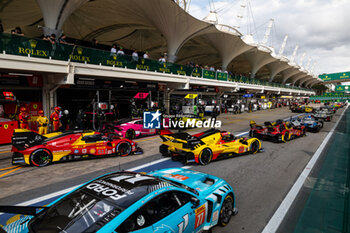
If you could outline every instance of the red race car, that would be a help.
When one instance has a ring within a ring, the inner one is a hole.
[[[297,123],[292,122],[286,122],[281,120],[277,120],[277,121],[272,123],[270,122],[265,122],[264,125],[265,126],[257,125],[254,121],[250,121],[250,125],[251,129],[249,133],[250,137],[255,137],[260,139],[264,139],[271,140],[277,142],[285,142],[290,140],[294,138],[306,135],[306,130],[304,125],[297,125]]]
[[[115,156],[126,156],[130,154],[139,154],[143,153],[142,149],[138,147],[136,143],[130,140],[118,136],[114,134],[108,134],[92,131],[75,130],[44,135],[44,136],[31,131],[18,129],[14,133],[12,139],[12,149],[13,155],[12,160],[12,164],[28,165],[32,165],[41,167],[49,164],[52,162],[83,159],[88,158],[95,158]]]

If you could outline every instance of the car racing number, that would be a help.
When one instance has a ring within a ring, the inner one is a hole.
[[[187,228],[189,221],[189,217],[187,213],[186,215],[185,215],[182,217],[184,221],[182,221],[182,222],[178,224],[179,231],[177,232],[182,233],[186,230],[186,226]]]
[[[205,217],[206,207],[204,203],[203,205],[196,209],[195,212],[195,228],[197,228],[204,223]]]

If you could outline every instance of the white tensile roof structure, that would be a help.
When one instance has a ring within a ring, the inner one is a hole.
[[[249,36],[244,36],[237,30],[229,26],[215,24],[215,17],[211,16],[207,18],[210,22],[194,18],[172,0],[27,0],[5,0],[0,2],[0,19],[6,32],[10,32],[15,27],[20,26],[25,35],[34,37],[54,33],[58,35],[64,32],[68,37],[90,41],[95,38],[101,43],[108,45],[117,44],[129,49],[135,49],[141,51],[148,51],[153,58],[157,58],[163,53],[167,52],[169,61],[177,63],[184,64],[189,61],[204,65],[226,68],[234,73],[243,74],[250,76],[283,83],[292,83],[298,85],[311,86],[322,81],[316,77],[292,63],[286,57],[275,55],[272,49],[266,46],[257,44]]]

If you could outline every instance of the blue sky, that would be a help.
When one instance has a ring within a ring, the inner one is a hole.
[[[297,57],[297,62],[301,58],[303,53],[307,53],[303,63],[305,67],[309,57],[311,57],[311,63],[310,68],[316,61],[315,74],[350,71],[350,32],[349,28],[350,20],[350,0],[250,0],[250,10],[245,10],[240,29],[241,33],[245,34],[249,32],[253,33],[255,41],[262,41],[270,17],[274,19],[274,24],[268,44],[275,48],[276,53],[280,48],[285,34],[289,34],[289,37],[284,55],[290,56],[296,44],[300,44]],[[240,6],[242,0],[213,0],[215,7],[218,11],[219,23],[232,26],[237,25],[237,15],[242,13]],[[209,13],[209,0],[192,0],[189,10],[189,13],[197,18],[202,19]]]

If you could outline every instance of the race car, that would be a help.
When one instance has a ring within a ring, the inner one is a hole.
[[[332,120],[334,114],[333,112],[328,110],[329,109],[324,108],[324,109],[316,111],[312,116],[316,119],[319,120],[327,121],[328,122]]]
[[[143,119],[136,119],[134,120],[128,120],[120,121],[113,125],[108,125],[104,126],[104,128],[116,133],[120,136],[125,138],[132,139],[136,138],[137,137],[155,135],[159,132],[155,129],[145,129],[143,126]]]
[[[254,121],[250,121],[250,126],[251,128],[249,134],[250,136],[255,138],[271,140],[277,142],[286,142],[294,138],[299,137],[306,135],[306,131],[305,126],[298,124],[299,125],[294,124],[291,122],[286,122],[282,120],[278,120],[275,122],[266,122],[265,121],[264,126],[258,125]]]
[[[110,173],[86,183],[46,206],[35,207],[13,206],[0,206],[0,212],[28,215],[3,227],[4,231],[8,233],[47,232],[70,232],[75,233],[86,232],[111,233],[109,232],[124,233],[128,232],[147,233],[180,232],[184,233],[199,232],[210,229],[215,226],[227,226],[232,216],[238,213],[236,206],[234,192],[231,186],[223,179],[207,174],[180,168],[169,168],[145,174],[137,173],[127,171]]]
[[[315,119],[312,115],[308,115],[301,118],[296,119],[298,120],[290,121],[292,122],[297,121],[302,125],[304,125],[307,131],[312,132],[319,132],[323,126],[324,124],[322,120]]]
[[[92,131],[75,130],[43,135],[28,130],[16,129],[12,138],[12,153],[13,151],[12,162],[13,165],[32,165],[40,167],[48,165],[52,162],[83,159],[88,158],[97,158],[107,156],[109,157],[114,155],[125,156],[132,154],[140,154],[143,152],[141,148],[139,148],[135,142],[118,136],[114,134],[108,134]]]
[[[290,108],[293,113],[304,113],[305,111],[305,106],[299,105],[292,105]]]
[[[304,112],[307,113],[312,113],[314,110],[314,108],[310,106],[306,105],[304,109]]]
[[[185,164],[194,162],[203,165],[209,164],[212,160],[244,154],[254,154],[262,150],[260,141],[256,138],[237,138],[229,132],[223,131],[216,129],[209,129],[209,130],[193,135],[186,133],[179,133],[167,135],[162,135],[160,136],[163,141],[160,147],[160,153],[164,156],[171,156],[172,159],[181,161]]]

